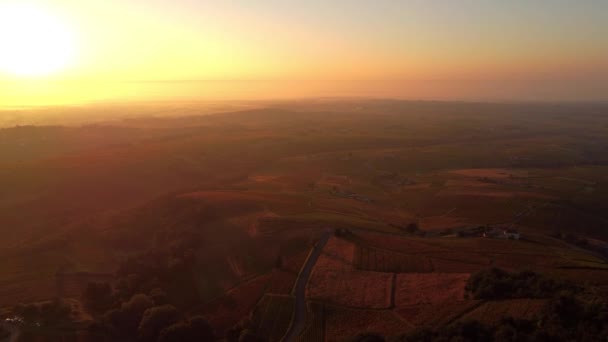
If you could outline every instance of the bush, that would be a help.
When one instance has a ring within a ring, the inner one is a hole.
[[[198,316],[192,318],[185,322],[180,322],[163,329],[158,340],[160,342],[188,342],[211,341],[215,340],[215,336],[211,327],[207,321],[202,317]]]
[[[148,296],[144,294],[134,294],[129,301],[122,303],[121,310],[127,312],[132,313],[138,315],[142,315],[146,310],[154,305],[154,301]]]
[[[386,339],[382,336],[378,334],[374,333],[362,333],[354,338],[352,341],[355,342],[384,342],[385,340]]]
[[[5,330],[4,328],[0,326],[0,339],[9,339],[7,338],[11,335],[9,331]]]
[[[464,321],[434,330],[424,328],[417,330],[398,339],[399,341],[408,342],[423,342],[446,341],[493,341],[493,336],[492,329],[477,321]]]
[[[553,280],[531,271],[524,271],[516,273],[511,273],[497,268],[493,268],[489,270],[477,272],[469,278],[465,289],[472,294],[475,299],[498,299],[521,298],[549,298],[554,296],[561,291],[566,290],[576,292],[579,290],[575,285],[566,282]]]
[[[405,227],[405,231],[408,233],[413,234],[419,231],[419,228],[417,223],[410,223]]]
[[[88,283],[83,295],[83,299],[85,306],[89,309],[93,311],[100,312],[106,311],[111,306],[112,302],[112,289],[109,283],[95,283],[91,282]]]
[[[164,329],[176,323],[179,319],[179,313],[176,308],[170,305],[164,305],[162,306],[152,307],[146,310],[144,313],[138,328],[138,340],[148,342],[154,342],[158,340],[159,336]]]
[[[265,340],[254,332],[255,331],[248,329],[244,329],[241,333],[239,337],[238,342],[265,342]]]
[[[434,330],[423,328],[403,336],[396,340],[411,342],[460,341],[586,341],[608,341],[608,305],[605,298],[586,298],[567,292],[563,292],[553,299],[549,300],[547,304],[543,309],[538,320],[532,320],[512,318],[504,318],[498,324],[491,326],[484,325],[477,321],[460,322]]]
[[[56,324],[64,322],[69,321],[71,316],[72,310],[71,306],[66,302],[61,300],[57,300],[51,302],[45,303],[40,306],[40,321],[45,324]]]
[[[40,315],[40,309],[38,305],[34,304],[18,304],[12,309],[13,313],[17,315],[22,317],[26,321],[33,321],[39,319]]]
[[[162,289],[158,288],[155,288],[151,290],[149,295],[156,305],[163,305],[167,304],[167,294]]]
[[[128,337],[132,338],[136,336],[137,329],[140,324],[143,315],[145,311],[154,305],[154,303],[146,294],[136,294],[128,301],[121,304],[120,308],[111,310],[105,313],[103,319],[106,326],[116,334],[120,336]]]
[[[28,305],[19,304],[12,309],[13,313],[24,318],[23,319],[29,323],[37,322],[46,325],[51,325],[63,323],[69,321],[71,317],[72,309],[69,304],[62,300],[55,300],[55,301],[39,304],[26,304]]]
[[[226,340],[229,342],[238,342],[243,331],[248,329],[252,329],[253,325],[250,319],[249,318],[245,318],[239,322],[229,329],[226,333]]]

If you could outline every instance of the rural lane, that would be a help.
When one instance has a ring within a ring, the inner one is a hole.
[[[317,243],[308,258],[299,275],[295,288],[295,308],[292,323],[289,328],[283,339],[284,342],[293,342],[300,335],[305,327],[307,310],[305,293],[307,284],[311,273],[322,251],[332,234],[332,232],[328,230]]]

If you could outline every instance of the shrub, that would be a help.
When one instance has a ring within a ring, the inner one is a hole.
[[[144,313],[138,328],[138,340],[148,342],[153,342],[157,340],[164,329],[176,323],[179,319],[179,313],[176,308],[170,305],[164,305],[149,308]]]
[[[465,321],[463,322],[458,322],[454,324],[434,330],[423,328],[401,337],[397,340],[405,342],[423,342],[446,341],[493,341],[493,334],[492,329],[477,321]]]
[[[120,336],[131,337],[135,336],[143,315],[146,310],[154,305],[154,302],[147,295],[141,294],[136,294],[128,302],[123,302],[119,308],[111,310],[105,313],[103,319],[108,328],[116,334]]]
[[[12,309],[13,313],[22,317],[28,323],[38,322],[47,325],[57,324],[69,321],[72,311],[71,305],[62,300],[55,300],[55,301],[39,304],[26,304],[28,305],[19,304]]]
[[[207,321],[202,317],[198,316],[192,318],[185,322],[180,322],[163,329],[158,340],[160,342],[188,342],[211,341],[215,340],[215,338],[213,330]]]
[[[93,311],[100,312],[107,310],[111,306],[112,302],[112,289],[109,283],[97,283],[91,282],[88,283],[83,295],[83,299],[85,306],[89,309]]]
[[[475,299],[498,299],[521,298],[549,298],[554,296],[561,291],[566,290],[576,292],[580,289],[572,284],[565,282],[547,278],[537,273],[530,271],[524,271],[516,273],[512,273],[496,268],[478,272],[469,278],[465,289],[472,294]]]
[[[5,330],[4,328],[0,326],[0,339],[9,339],[7,338],[11,335],[9,331]]]
[[[405,231],[408,233],[413,234],[419,231],[419,228],[417,223],[410,223],[405,227]]]
[[[605,298],[587,298],[568,292],[563,292],[549,301],[543,309],[539,320],[532,320],[512,318],[504,318],[498,324],[491,326],[484,325],[477,321],[459,322],[433,330],[426,328],[420,329],[396,339],[400,341],[414,342],[457,341],[576,341],[606,341],[608,337],[608,305]]]
[[[386,339],[382,336],[378,334],[374,333],[362,333],[354,338],[352,341],[355,342],[384,342],[385,340]]]
[[[241,332],[239,337],[238,342],[265,342],[263,338],[258,335],[252,330],[248,329],[246,329]]]

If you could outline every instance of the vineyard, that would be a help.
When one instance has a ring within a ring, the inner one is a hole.
[[[393,274],[356,270],[352,267],[356,249],[354,244],[341,239],[331,238],[325,247],[315,266],[307,285],[307,298],[350,307],[365,308],[388,308],[391,304],[391,295]]]
[[[561,260],[550,254],[530,253],[512,253],[508,254],[493,254],[492,256],[494,260],[493,266],[509,270],[516,270],[520,268],[523,263],[534,269],[549,269],[562,264],[568,264],[569,262],[574,265],[578,263],[565,258]]]
[[[364,332],[373,332],[381,334],[388,337],[405,333],[413,329],[413,325],[409,324],[400,318],[396,313],[391,310],[364,310],[343,308],[341,307],[328,306],[326,309],[326,341],[349,341],[359,333]]]
[[[445,325],[457,319],[464,314],[474,309],[482,303],[482,302],[474,300],[469,301],[447,302],[436,304],[424,304],[407,306],[397,309],[396,311],[401,317],[414,325],[419,326],[437,327]]]
[[[538,299],[511,299],[513,300],[491,301],[487,302],[462,317],[462,319],[471,319],[478,320],[482,322],[490,324],[498,322],[502,317],[515,317],[521,319],[531,319],[538,315],[546,300]]]
[[[267,290],[268,293],[277,294],[290,294],[294,285],[295,281],[297,277],[297,273],[284,270],[278,270],[276,269],[272,271],[271,281],[269,282],[269,286]]]
[[[291,323],[294,307],[294,298],[290,296],[276,295],[265,295],[260,301],[254,310],[252,322],[257,333],[267,341],[272,342],[281,340],[287,331]]]
[[[354,262],[356,269],[380,272],[389,272],[398,273],[413,272],[418,273],[433,272],[433,267],[430,261],[427,257],[406,254],[365,246],[357,246]]]
[[[431,257],[430,259],[433,266],[435,272],[446,273],[473,273],[481,270],[488,269],[489,265],[484,265],[480,263],[473,263],[461,260],[452,260],[445,258],[437,258]]]
[[[450,249],[432,244],[423,238],[407,237],[402,237],[395,235],[390,235],[366,232],[358,234],[362,245],[367,245],[373,247],[390,250],[407,254],[413,254],[440,253],[450,252]]]
[[[355,245],[345,240],[331,237],[324,248],[322,253],[315,265],[315,272],[320,272],[324,270],[352,269],[355,252]]]
[[[205,306],[200,313],[208,318],[210,322],[218,331],[223,332],[230,328],[249,313],[263,295],[268,285],[270,279],[270,275],[263,275],[254,278],[230,290],[224,295]]]
[[[350,307],[365,308],[388,308],[391,304],[391,294],[393,274],[389,273],[385,273],[351,270],[327,270],[322,273],[314,273],[308,283],[307,294],[309,298]]]
[[[426,274],[399,274],[396,276],[395,301],[395,306],[400,307],[418,304],[434,304],[447,302],[460,301],[464,300],[466,282],[469,278],[469,274],[450,273],[428,273]]]
[[[325,319],[324,308],[323,304],[315,302],[308,302],[307,309],[308,310],[307,317],[307,321],[304,330],[297,340],[299,342],[319,342],[324,341]]]

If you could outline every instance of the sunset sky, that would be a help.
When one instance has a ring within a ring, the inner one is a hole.
[[[36,21],[29,13],[41,13],[62,30],[54,36],[24,34],[9,25],[1,26],[0,39],[27,41],[32,60],[19,68],[0,66],[0,105],[77,103],[89,101],[130,99],[156,95],[210,99],[223,96],[227,98],[270,97],[273,92],[280,97],[353,95],[413,98],[530,100],[533,91],[543,100],[565,99],[572,100],[608,100],[608,14],[608,1],[598,0],[578,1],[553,0],[549,1],[400,1],[318,0],[304,1],[252,0],[228,1],[173,0],[0,0],[0,17],[16,6],[28,7],[18,22]],[[46,56],[61,59],[53,70],[43,69],[35,60]],[[0,52],[4,55],[12,45],[3,43]],[[223,81],[203,85],[193,81]],[[44,40],[62,42],[44,45]]]

